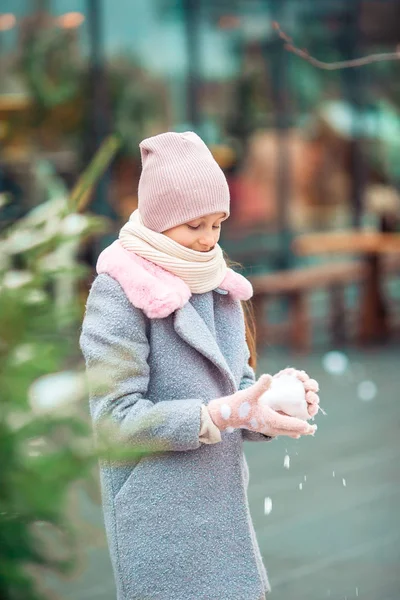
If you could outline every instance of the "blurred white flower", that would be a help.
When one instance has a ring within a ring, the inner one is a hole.
[[[75,213],[69,215],[63,219],[60,230],[62,234],[70,236],[79,235],[83,233],[86,229],[88,227],[89,221],[87,217],[80,214]]]
[[[67,209],[67,198],[61,196],[39,204],[35,207],[24,217],[20,221],[21,226],[26,225],[35,227],[46,223],[51,220],[56,219]]]
[[[60,216],[55,216],[50,219],[48,219],[41,230],[42,232],[43,241],[52,239],[56,236],[60,234],[62,220]]]
[[[15,365],[20,365],[29,361],[34,357],[34,348],[35,350],[34,344],[25,343],[27,344],[22,344],[16,347],[12,356],[12,363]]]
[[[325,354],[322,361],[324,369],[330,374],[339,375],[343,374],[347,370],[349,363],[347,356],[343,353],[338,351],[332,351]]]
[[[6,420],[7,424],[12,430],[16,431],[25,426],[29,423],[31,423],[33,419],[32,414],[25,411],[19,411],[15,410],[6,416]]]
[[[31,457],[35,457],[43,455],[43,453],[46,447],[46,439],[43,437],[37,437],[39,438],[34,438],[30,440],[29,439],[27,451],[28,449],[28,455]]]
[[[56,252],[50,252],[42,257],[38,262],[38,266],[41,271],[48,272],[58,271],[66,266],[63,257],[60,253]]]
[[[0,271],[4,271],[8,269],[10,264],[10,259],[7,250],[7,246],[5,242],[4,241],[0,241]]]
[[[63,269],[69,269],[74,265],[77,248],[75,242],[66,242],[58,245],[57,249],[44,255],[38,262],[38,265],[41,270],[45,272],[56,272]]]
[[[10,270],[5,274],[2,282],[3,286],[9,289],[13,289],[21,287],[31,282],[33,278],[33,276],[30,272],[26,271],[18,270]]]
[[[86,380],[84,374],[80,372],[68,371],[65,371],[43,376],[36,380],[31,386],[29,390],[29,403],[33,411],[37,414],[59,413],[68,414],[75,412],[76,408],[75,406],[86,394]]]
[[[8,253],[13,254],[17,254],[26,251],[35,247],[43,242],[43,236],[40,230],[36,230],[24,229],[21,228],[12,232],[8,237],[6,241],[6,245]]]
[[[45,292],[43,290],[37,289],[32,289],[34,290],[29,290],[25,295],[24,300],[25,304],[31,305],[38,304],[39,304],[47,300],[47,296]]]

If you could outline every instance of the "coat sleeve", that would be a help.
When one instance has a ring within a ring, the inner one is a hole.
[[[100,431],[103,424],[110,425],[119,442],[127,443],[135,448],[153,451],[185,451],[199,448],[201,444],[199,440],[201,421],[201,407],[203,403],[201,398],[150,401],[146,396],[148,390],[150,370],[147,360],[150,352],[148,337],[148,320],[142,311],[133,306],[118,283],[108,275],[102,274],[97,277],[92,286],[88,299],[80,339],[80,346],[85,359],[89,385],[90,409],[95,431]]]
[[[254,371],[248,362],[250,357],[250,353],[247,344],[245,344],[245,356],[243,373],[239,388],[241,390],[245,389],[249,387],[254,384],[256,379]],[[248,441],[263,442],[270,441],[275,438],[264,435],[260,433],[253,432],[242,428],[242,434],[243,440]]]

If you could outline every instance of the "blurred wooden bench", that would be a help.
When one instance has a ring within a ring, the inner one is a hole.
[[[345,312],[344,289],[347,284],[360,283],[365,279],[367,272],[367,266],[361,261],[345,261],[275,272],[270,274],[254,276],[250,280],[254,289],[253,303],[257,332],[257,338],[259,345],[268,340],[269,330],[266,313],[268,301],[277,297],[286,297],[289,305],[288,325],[290,346],[300,352],[306,352],[310,350],[312,341],[311,320],[309,313],[308,295],[318,289],[328,289],[330,293],[330,303],[329,316],[331,335],[334,342],[344,341],[345,333],[345,327],[344,316]]]
[[[350,255],[362,261],[367,269],[366,279],[359,307],[358,342],[363,343],[385,342],[390,334],[392,329],[390,310],[386,291],[384,287],[384,278],[389,273],[398,272],[397,266],[400,256],[400,233],[391,233],[353,229],[351,230],[304,234],[297,237],[293,242],[292,249],[298,256],[325,255]]]

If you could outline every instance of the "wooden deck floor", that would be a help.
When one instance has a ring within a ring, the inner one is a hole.
[[[328,414],[317,418],[319,428],[316,437],[297,441],[281,438],[269,444],[247,443],[245,450],[250,469],[249,500],[256,531],[273,589],[270,600],[351,600],[357,598],[364,600],[400,600],[400,350],[398,346],[374,351],[349,353],[351,369],[344,377],[329,375],[322,367],[321,356],[316,354],[302,359],[292,359],[283,353],[270,350],[260,359],[259,372],[274,372],[288,365],[303,368],[320,381],[322,406]],[[80,574],[72,581],[54,581],[54,587],[63,598],[77,600],[115,600],[115,594],[110,565],[102,533],[97,542],[86,549]],[[374,381],[379,392],[372,401],[363,401],[358,398],[357,386],[362,379]],[[93,525],[102,527],[100,507],[89,505],[85,499],[81,509]],[[264,497],[272,498],[272,512],[264,514]],[[286,453],[290,458],[290,469],[283,468]]]
[[[271,597],[277,600],[321,600],[328,597],[339,600],[359,598],[366,600],[400,600],[400,519],[398,513],[400,501],[400,372],[400,348],[391,347],[383,351],[363,353],[353,352],[349,356],[353,368],[343,377],[329,375],[323,370],[320,356],[294,361],[320,381],[321,389],[321,402],[328,415],[316,418],[319,428],[315,438],[302,439],[298,441],[279,439],[264,449],[256,448],[256,444],[248,444],[246,450],[251,475],[249,499],[256,530],[273,589]],[[369,379],[377,385],[377,396],[371,401],[360,401],[357,393],[358,383]],[[260,363],[260,371],[281,367],[282,356],[272,353]],[[272,512],[264,516],[264,496],[272,498]],[[290,456],[290,469],[285,469],[283,464],[286,453]]]

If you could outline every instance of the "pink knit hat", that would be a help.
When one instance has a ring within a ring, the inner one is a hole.
[[[159,233],[176,226],[208,214],[223,212],[229,217],[230,196],[226,178],[204,142],[193,132],[178,133],[168,132],[143,140],[140,144],[142,163],[142,170],[138,190],[138,210],[145,226]]]

